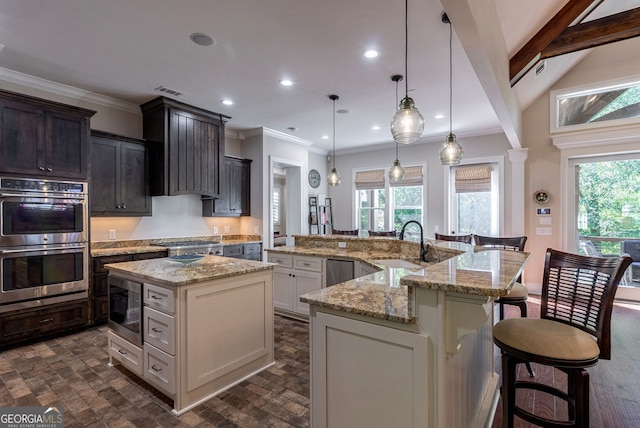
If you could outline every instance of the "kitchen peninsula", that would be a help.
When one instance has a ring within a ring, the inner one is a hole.
[[[181,414],[187,410],[268,367],[274,363],[273,342],[272,265],[261,262],[209,255],[185,264],[170,258],[164,258],[108,264],[110,287],[119,282],[138,284],[139,304],[134,297],[125,308],[125,313],[138,311],[142,327],[140,345],[110,329],[108,333],[108,348],[111,364],[118,362],[172,399],[174,403],[174,414]]]
[[[498,375],[494,372],[492,334],[494,300],[507,293],[526,262],[529,254],[440,241],[428,245],[427,262],[417,260],[419,244],[387,238],[313,237],[296,236],[296,246],[268,250],[271,256],[339,257],[378,267],[380,271],[302,295],[300,300],[310,305],[312,426],[318,428],[337,426],[401,427],[482,427],[491,422],[498,399]]]

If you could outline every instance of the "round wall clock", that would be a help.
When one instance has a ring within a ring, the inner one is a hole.
[[[309,183],[312,188],[316,188],[320,185],[321,179],[320,173],[317,170],[313,169],[309,171],[308,178]]]
[[[549,195],[547,191],[540,189],[541,190],[537,190],[534,194],[534,200],[539,204],[546,204],[549,200]]]

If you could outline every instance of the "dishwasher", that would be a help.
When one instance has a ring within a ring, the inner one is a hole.
[[[326,287],[330,286],[350,280],[354,278],[354,261],[349,260],[327,259],[326,262]]]

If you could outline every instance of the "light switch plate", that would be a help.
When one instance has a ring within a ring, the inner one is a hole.
[[[116,231],[115,229],[112,229],[108,230],[108,239],[111,240],[115,240],[116,238]]]
[[[542,227],[538,227],[540,228],[536,228],[536,234],[539,235],[551,235],[552,233],[552,228]]]
[[[539,224],[544,225],[551,225],[552,223],[552,218],[550,217],[540,217],[539,220]]]

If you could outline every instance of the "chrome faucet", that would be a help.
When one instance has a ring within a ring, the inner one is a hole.
[[[399,237],[400,240],[404,240],[405,229],[408,225],[413,223],[417,224],[420,229],[420,260],[426,262],[426,257],[428,249],[424,247],[424,242],[423,227],[418,221],[414,220],[410,220],[404,224],[401,230]]]

